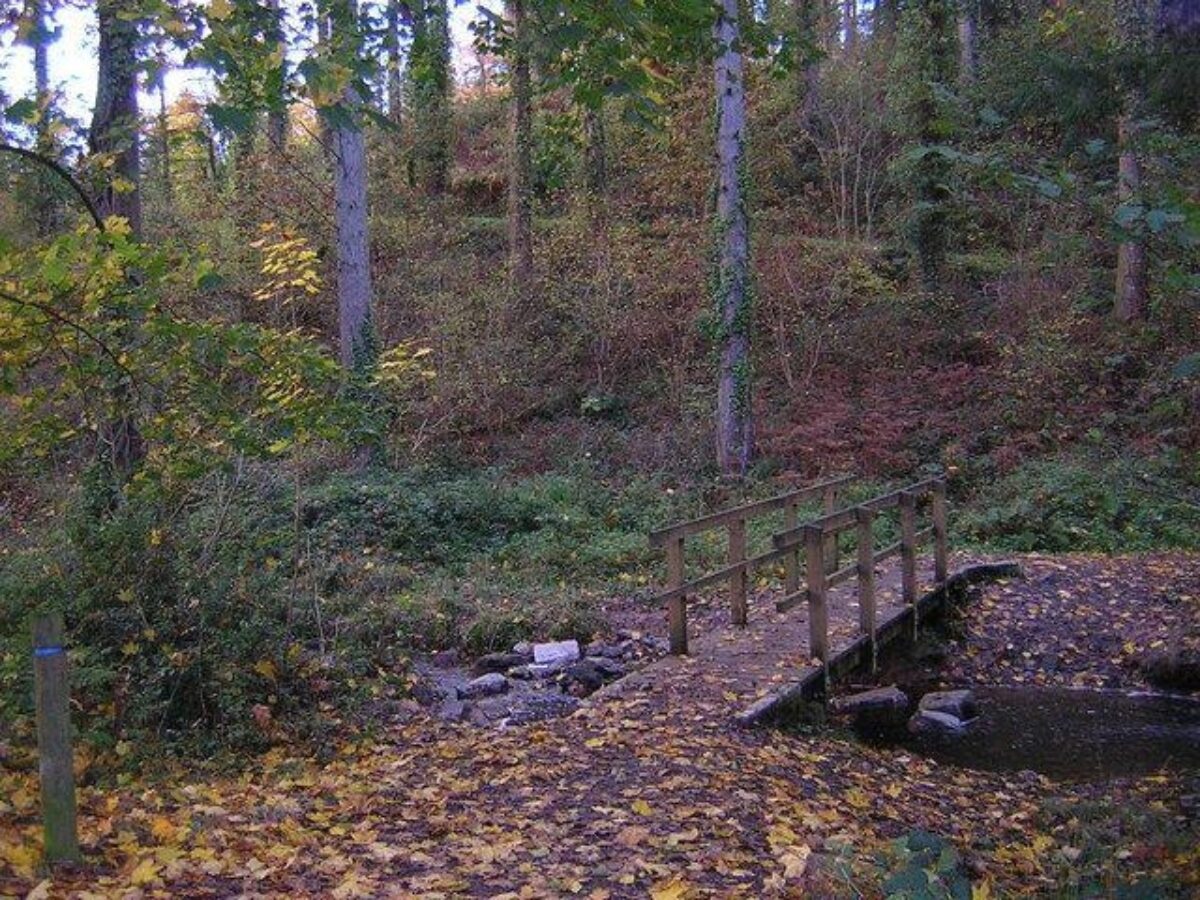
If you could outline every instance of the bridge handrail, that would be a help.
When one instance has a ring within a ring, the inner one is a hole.
[[[700,533],[720,527],[739,518],[748,519],[780,509],[791,503],[795,503],[821,495],[827,490],[839,488],[857,479],[856,475],[842,475],[775,496],[702,516],[695,519],[674,524],[652,532],[648,535],[650,547],[654,548],[663,547],[673,538]]]
[[[855,475],[841,475],[775,496],[665,527],[649,534],[651,548],[666,547],[669,588],[654,599],[668,604],[670,625],[670,644],[672,653],[683,654],[687,652],[686,598],[688,594],[725,579],[729,579],[731,620],[736,625],[746,625],[750,571],[756,566],[781,558],[785,560],[787,586],[790,591],[799,583],[798,556],[794,548],[775,550],[749,558],[746,554],[746,525],[748,520],[778,510],[783,509],[785,529],[795,527],[800,503],[807,499],[822,496],[826,515],[836,510],[841,487],[857,479]],[[687,536],[722,527],[726,527],[728,535],[727,552],[728,566],[687,582],[685,572],[684,544]]]

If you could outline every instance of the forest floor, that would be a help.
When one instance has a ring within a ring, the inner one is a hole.
[[[601,695],[567,718],[501,731],[443,723],[414,708],[389,725],[321,750],[274,748],[236,778],[189,771],[80,790],[80,827],[87,863],[43,881],[38,871],[37,783],[32,773],[0,771],[0,896],[100,896],[561,897],[621,898],[871,896],[907,862],[896,853],[897,840],[922,831],[946,838],[959,854],[952,864],[972,879],[974,897],[1022,894],[1109,896],[1122,886],[1140,886],[1140,896],[1185,896],[1200,887],[1200,822],[1196,820],[1200,773],[1177,772],[1091,784],[1060,783],[1035,774],[982,772],[945,766],[900,750],[868,747],[831,728],[809,733],[737,729],[723,691],[686,662],[663,667],[661,689]],[[1027,578],[986,587],[965,613],[963,637],[947,672],[951,680],[1140,687],[1135,661],[1144,649],[1194,641],[1200,633],[1200,557],[1183,552],[1130,557],[1022,557]]]

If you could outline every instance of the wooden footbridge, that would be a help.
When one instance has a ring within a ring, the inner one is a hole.
[[[649,537],[652,547],[665,549],[669,584],[654,600],[666,606],[672,656],[659,665],[669,668],[687,661],[735,708],[728,710],[746,724],[765,718],[784,700],[823,694],[830,683],[860,668],[874,670],[881,646],[899,637],[916,638],[921,622],[944,603],[950,587],[957,581],[1009,574],[1008,568],[970,567],[952,577],[948,544],[946,485],[944,477],[930,478],[851,504],[843,500],[856,478],[841,476],[655,531]],[[712,544],[724,532],[724,566],[689,577],[688,538]],[[750,554],[747,534],[753,530],[762,545],[769,527],[770,547]],[[714,608],[714,587],[725,585],[726,615]],[[854,553],[843,566],[840,554],[849,548]],[[815,508],[804,521],[800,510]]]

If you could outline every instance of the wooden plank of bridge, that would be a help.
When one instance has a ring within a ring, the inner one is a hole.
[[[831,573],[838,570],[838,534],[834,529],[826,533],[824,555],[826,572]],[[826,516],[833,513],[837,510],[838,492],[836,486],[830,485],[823,491],[823,510]]]
[[[784,558],[785,575],[784,592],[785,596],[795,595],[799,590],[799,551],[798,546],[793,548]],[[792,531],[797,527],[798,517],[798,503],[789,503],[784,510],[782,527],[784,531]]]
[[[685,655],[688,651],[687,616],[687,595],[681,594],[671,598],[669,602],[669,636],[670,652],[675,655]],[[671,589],[681,587],[685,582],[684,535],[679,535],[672,538],[667,544],[668,582]]]
[[[857,522],[857,548],[858,560],[857,564],[860,622],[861,631],[868,637],[871,655],[870,666],[873,674],[877,664],[876,632],[875,561],[873,523],[875,514],[869,509],[860,507],[856,510]]]
[[[825,545],[823,529],[818,528],[806,528],[805,532],[806,574],[808,597],[810,636],[810,656],[826,662],[829,650],[828,633],[828,613],[826,600]]]
[[[917,598],[916,563],[917,538],[916,533],[916,508],[917,494],[911,491],[903,491],[899,497],[900,524],[901,536],[901,572],[902,598],[905,605],[913,607],[913,638],[916,639],[918,624],[915,606]]]
[[[746,557],[746,518],[740,517],[728,522],[728,564],[733,565],[743,564],[730,575],[730,606],[731,624],[738,626],[745,626],[747,621],[747,602],[749,575],[748,568],[745,564]]]

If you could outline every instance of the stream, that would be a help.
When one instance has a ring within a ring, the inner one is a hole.
[[[1031,770],[1062,781],[1091,781],[1150,774],[1161,769],[1200,770],[1200,699],[1176,695],[1045,687],[973,687],[980,714],[960,735],[910,734],[902,722],[886,725],[855,724],[859,737],[870,744],[906,748],[917,754],[961,767],[991,771]]]

